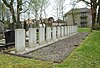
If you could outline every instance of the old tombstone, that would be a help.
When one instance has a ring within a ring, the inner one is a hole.
[[[76,34],[78,30],[78,29],[77,25],[76,27],[75,25],[76,29]]]
[[[64,26],[65,30],[65,36],[67,36],[67,26]]]
[[[29,47],[31,48],[35,47],[36,43],[37,43],[36,38],[37,40],[36,28],[29,28]]]
[[[73,25],[72,27],[72,35],[73,33]]]
[[[72,26],[70,26],[70,34],[72,34]]]
[[[70,26],[66,26],[68,27],[68,37],[70,34]]]
[[[47,42],[51,41],[51,27],[47,27],[46,30],[46,41],[49,41]]]
[[[66,36],[68,36],[68,27],[66,25]]]
[[[64,37],[64,26],[61,26],[61,37]]]
[[[69,26],[69,35],[71,35],[71,26]]]
[[[8,30],[10,31],[6,31],[5,34],[5,40],[6,48],[8,48],[8,46],[14,46],[15,42],[15,31],[13,30]]]
[[[56,27],[52,27],[52,39],[55,40],[56,40]]]
[[[57,29],[57,38],[59,39],[61,36],[60,31],[61,33],[60,26],[58,26]]]
[[[25,30],[23,29],[16,29],[15,32],[15,51],[18,52],[23,52],[25,49]]]
[[[45,41],[45,28],[41,27],[39,29],[39,44],[43,44]]]

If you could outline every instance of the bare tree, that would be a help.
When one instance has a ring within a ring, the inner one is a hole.
[[[60,17],[60,11],[59,13],[60,9],[60,5],[59,2],[58,2],[55,0],[55,4],[54,4],[52,12],[53,11],[54,12],[54,16],[55,16],[58,21]],[[59,21],[58,24],[59,26]]]
[[[43,13],[42,15],[43,11],[46,19],[46,8],[47,8],[49,4],[49,0],[41,0],[41,4],[40,13],[40,20],[42,24],[43,27],[42,17]]]
[[[76,4],[77,4],[77,1],[75,0],[71,0],[72,10],[72,14],[71,12],[72,15],[73,25],[75,25],[75,13],[74,9]]]
[[[40,5],[41,1],[39,0],[31,0],[29,6],[31,11],[32,10],[34,13],[36,21],[38,18],[38,13],[41,7]]]
[[[85,0],[80,0],[78,1],[83,1],[84,2],[91,7],[91,11],[92,19],[92,27],[91,32],[93,28],[94,29],[96,21],[96,17],[97,17],[97,23],[100,23],[99,21],[100,13],[100,8],[99,9],[97,14],[97,7],[100,7],[100,1],[100,0],[90,0],[90,2],[89,2]],[[98,16],[96,16],[96,15],[97,15]]]
[[[0,3],[0,10],[1,8],[0,13],[1,16],[0,17],[1,18],[0,20],[3,24],[4,23],[4,19],[6,11],[6,7],[5,6],[1,1]]]
[[[36,21],[37,19],[41,19],[40,20],[42,24],[43,27],[42,18],[43,12],[45,16],[46,19],[46,9],[49,3],[49,0],[31,0],[30,2],[30,6],[29,4],[31,10],[34,12],[35,17]]]
[[[15,25],[14,25],[16,22],[16,28],[20,28],[20,14],[24,12],[20,12],[22,11],[22,6],[25,2],[23,4],[22,0],[16,0],[17,6],[14,6],[14,0],[2,0],[3,2],[6,6],[7,7],[9,8],[12,18],[13,23],[12,21],[13,26],[12,29],[15,29]],[[16,7],[17,10],[15,10]]]
[[[57,19],[62,18],[64,22],[64,16],[65,4],[64,5],[65,1],[66,0],[55,0],[55,5],[56,3],[55,9],[56,7],[55,11],[56,10]]]

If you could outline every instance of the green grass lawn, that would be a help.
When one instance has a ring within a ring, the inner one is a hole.
[[[93,31],[93,32],[80,46],[73,51],[69,57],[64,60],[65,61],[60,64],[58,64],[57,63],[56,68],[100,68],[100,31]],[[83,29],[80,30],[79,28],[80,31],[84,31],[86,28],[82,30]]]
[[[44,61],[34,60],[36,59],[30,59],[19,57],[9,55],[5,54],[0,54],[0,68],[53,68],[52,63]]]
[[[90,28],[80,28],[79,27],[78,32],[90,32]]]
[[[72,52],[70,56],[65,59],[62,63],[58,64],[52,63],[53,62],[41,61],[33,59],[29,59],[20,57],[13,56],[5,54],[0,54],[0,68],[100,68],[100,31],[93,31],[93,33],[91,33],[81,45]],[[90,30],[87,28],[83,28],[79,29],[79,32],[87,32]]]

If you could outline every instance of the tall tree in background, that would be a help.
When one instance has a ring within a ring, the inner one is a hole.
[[[41,7],[40,5],[41,1],[39,0],[31,0],[29,6],[31,11],[33,11],[35,16],[35,19],[38,20],[38,16],[39,14],[38,13]]]
[[[14,5],[13,7],[14,1],[15,0],[10,0],[10,2],[6,1],[8,0],[3,0],[3,1],[7,8],[8,7],[10,10],[10,14],[11,12],[13,23],[12,21],[13,25],[12,29],[16,28],[14,27],[14,23],[16,23],[16,18],[14,10]]]
[[[42,20],[43,12],[46,19],[47,14],[46,16],[46,8],[47,8],[49,4],[49,0],[31,0],[30,2],[30,6],[29,4],[31,10],[34,12],[35,17],[36,21],[38,19],[40,19],[40,22],[42,23],[42,27],[43,25]]]
[[[59,17],[60,19],[61,17],[64,22],[64,16],[65,4],[64,5],[65,1],[66,0],[55,0],[55,5],[56,3],[55,9],[56,7],[55,11],[56,9],[57,18],[59,21]]]
[[[57,21],[60,17],[59,10],[59,3],[55,0],[55,5],[53,6],[53,10],[51,11],[54,11],[54,17],[56,17]],[[58,24],[59,26],[59,23]]]
[[[75,25],[75,10],[74,9],[77,2],[76,0],[71,0],[72,9],[71,13],[72,11],[71,15],[72,14],[73,25]]]
[[[49,0],[41,0],[40,9],[40,14],[39,18],[40,16],[40,20],[41,22],[43,27],[44,27],[43,24],[42,19],[43,11],[46,19],[46,8],[47,8],[49,4]]]
[[[22,9],[22,5],[25,4],[21,1],[23,0],[16,0],[17,6],[14,6],[14,0],[2,0],[4,4],[5,4],[7,8],[9,8],[12,18],[12,22],[13,20],[12,25],[13,23],[12,29],[19,28],[20,28],[20,15],[22,12],[21,13]],[[16,28],[14,24],[16,23]],[[16,7],[16,11],[15,9]]]
[[[0,13],[0,22],[2,22],[3,23],[5,28],[8,28],[10,21],[10,13],[9,9],[5,6],[3,2],[0,1],[0,10],[1,8]]]
[[[60,0],[61,6],[61,15],[63,19],[63,23],[64,21],[64,12],[65,4],[64,6],[65,0]]]
[[[4,23],[4,19],[5,15],[4,17],[6,10],[6,9],[5,5],[1,2],[0,3],[0,10],[1,8],[0,13],[1,16],[0,17],[1,18],[0,20],[3,24]]]
[[[20,11],[22,11],[22,0],[17,0],[17,13],[16,26],[18,28],[20,28]]]
[[[98,4],[97,2],[98,7],[98,11],[97,18],[97,22],[99,25],[100,27],[100,0],[98,0]]]
[[[85,0],[78,0],[80,1],[84,1],[87,5],[91,6],[91,10],[92,20],[92,29],[94,29],[96,21],[96,17],[97,17],[97,23],[99,23],[100,25],[100,0],[90,0],[90,2],[89,2]],[[97,7],[99,7],[98,12],[97,11]],[[96,16],[96,15],[97,15],[98,16]]]

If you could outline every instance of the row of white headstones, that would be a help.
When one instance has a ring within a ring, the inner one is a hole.
[[[28,46],[29,48],[33,48],[38,47],[38,44],[40,46],[44,44],[44,43],[48,43],[52,41],[58,40],[65,37],[68,37],[77,33],[77,28],[78,30],[77,26],[58,26],[56,27],[49,27],[43,28],[45,27],[35,28],[30,28],[29,31],[29,42]],[[25,51],[26,46],[25,45],[25,37],[26,39],[25,35],[26,37],[25,30],[23,29],[16,29],[15,32],[15,50],[18,54],[18,52],[22,52]]]

